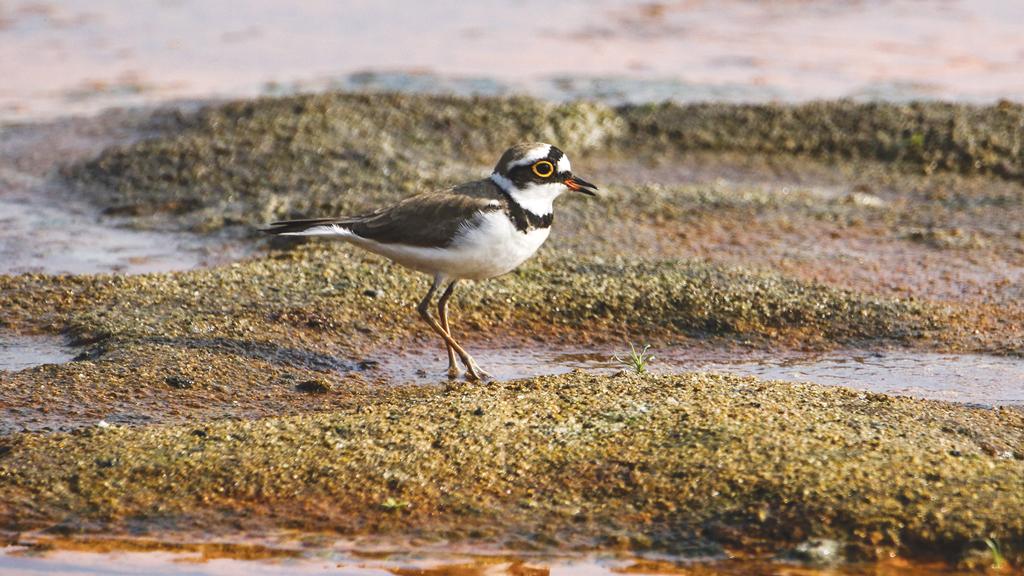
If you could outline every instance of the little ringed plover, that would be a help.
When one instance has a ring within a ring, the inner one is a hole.
[[[449,363],[448,376],[454,378],[461,373],[455,356],[465,365],[467,379],[480,380],[488,376],[452,335],[447,315],[447,304],[458,280],[481,280],[501,275],[514,269],[535,253],[548,237],[553,217],[553,201],[566,189],[592,195],[598,188],[573,174],[568,157],[557,147],[544,143],[526,143],[513,146],[504,153],[488,178],[461,184],[443,191],[423,193],[363,216],[280,221],[271,223],[264,231],[271,234],[295,236],[324,236],[338,238],[433,277],[433,282],[418,306],[418,313],[445,342]],[[438,319],[430,315],[430,304],[435,294],[444,283],[448,283],[438,302]]]

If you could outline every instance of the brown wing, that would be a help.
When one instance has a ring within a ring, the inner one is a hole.
[[[359,236],[382,243],[398,243],[416,246],[448,246],[461,229],[479,213],[502,210],[505,202],[496,185],[488,179],[464,184],[445,191],[426,193],[408,198],[395,205],[364,216],[333,219],[316,219],[275,222],[266,231],[274,234],[299,232],[320,226],[333,225],[344,227]]]

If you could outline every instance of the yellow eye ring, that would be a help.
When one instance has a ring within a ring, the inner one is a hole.
[[[553,164],[549,161],[545,160],[536,161],[532,166],[532,170],[538,177],[545,178],[549,177],[553,174],[555,169]]]

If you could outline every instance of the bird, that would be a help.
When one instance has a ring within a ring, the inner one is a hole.
[[[465,377],[472,382],[491,378],[452,335],[446,307],[457,283],[463,280],[481,281],[513,271],[536,252],[549,236],[553,220],[553,201],[567,190],[595,197],[598,187],[573,174],[569,158],[556,146],[545,143],[520,143],[509,148],[502,154],[489,177],[453,186],[445,190],[425,192],[404,199],[395,204],[360,216],[273,221],[263,231],[272,235],[291,236],[319,236],[340,239],[431,277],[430,288],[417,306],[418,314],[444,342],[448,358],[448,377],[453,380],[462,374],[456,358],[466,367]],[[443,285],[443,290],[437,304],[437,319],[430,315],[431,301]]]

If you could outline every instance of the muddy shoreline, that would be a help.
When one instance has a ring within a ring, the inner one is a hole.
[[[460,383],[402,386],[372,368],[392,350],[430,344],[411,316],[425,280],[377,258],[335,244],[266,245],[247,259],[214,268],[144,275],[0,275],[0,328],[12,334],[63,335],[82,352],[74,361],[0,373],[0,407],[8,421],[68,421],[70,432],[0,433],[0,525],[4,530],[102,534],[257,533],[285,528],[348,535],[415,536],[426,541],[489,542],[520,549],[658,551],[682,556],[790,550],[813,537],[839,541],[843,559],[872,561],[894,555],[969,563],[985,539],[998,542],[1009,561],[1021,563],[1024,453],[1023,413],[728,375],[595,375],[578,372],[477,386]],[[809,104],[802,106],[661,106],[615,109],[585,102],[556,105],[525,99],[328,94],[237,102],[192,113],[167,111],[130,125],[147,133],[68,164],[55,163],[50,180],[133,225],[202,234],[239,233],[275,217],[360,211],[415,191],[486,174],[494,151],[517,139],[552,139],[571,152],[575,169],[606,191],[597,201],[565,198],[549,245],[522,270],[458,293],[454,321],[468,346],[499,332],[511,341],[750,347],[761,351],[895,348],[936,352],[968,351],[1014,357],[1024,352],[1024,189],[1019,136],[1024,110],[1019,106]]]

